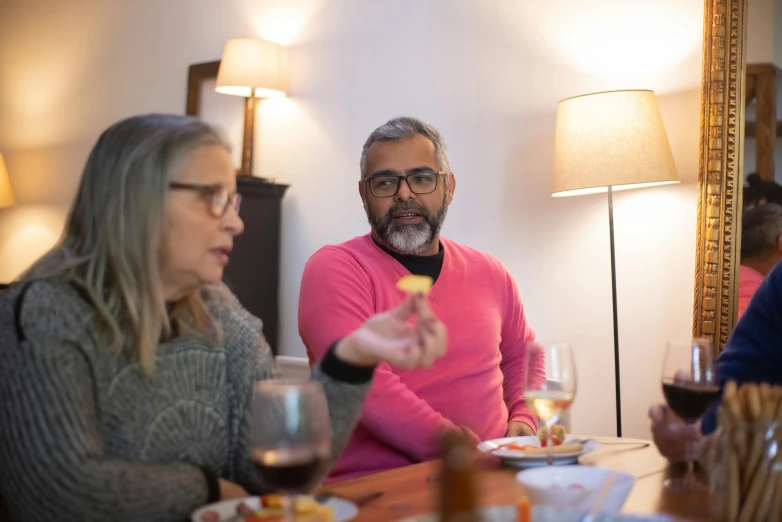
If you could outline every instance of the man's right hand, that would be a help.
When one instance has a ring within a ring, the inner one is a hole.
[[[336,355],[343,361],[360,366],[373,366],[382,362],[404,369],[427,368],[446,352],[447,340],[447,329],[432,312],[427,299],[423,294],[410,295],[393,310],[371,316],[362,326],[339,341],[335,348]],[[410,320],[414,315],[417,319],[414,325]]]
[[[702,438],[700,421],[692,425],[688,425],[684,422],[664,405],[655,405],[650,408],[649,415],[652,422],[653,439],[660,453],[670,461],[674,463],[695,461],[699,453],[699,449]]]

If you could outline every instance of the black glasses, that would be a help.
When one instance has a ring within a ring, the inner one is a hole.
[[[439,177],[447,175],[448,172],[423,171],[421,172],[416,172],[405,175],[398,175],[380,174],[361,180],[368,184],[374,196],[379,197],[391,197],[396,195],[399,189],[401,181],[405,180],[412,193],[419,194],[425,194],[433,192],[436,190]]]
[[[173,189],[193,190],[200,191],[210,197],[210,210],[215,217],[222,218],[227,212],[229,207],[233,205],[234,211],[238,214],[241,204],[241,195],[237,192],[232,193],[220,184],[198,184],[175,182],[170,182],[169,187]]]

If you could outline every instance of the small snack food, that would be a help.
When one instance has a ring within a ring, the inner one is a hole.
[[[565,440],[566,435],[564,426],[556,424],[552,426],[552,442],[554,446],[562,445]],[[546,430],[546,426],[542,425],[539,429],[538,434],[541,444],[544,448],[547,444]]]
[[[428,295],[434,282],[432,278],[428,276],[418,275],[409,275],[403,277],[397,282],[396,287],[401,290],[411,294],[416,293],[423,293],[424,295]]]
[[[280,522],[287,521],[284,508],[284,500],[282,496],[275,494],[267,494],[259,497],[260,509],[254,509],[244,502],[237,505],[236,512],[243,522]],[[331,507],[319,503],[309,496],[296,496],[294,502],[296,522],[334,522],[334,514]],[[219,522],[221,517],[215,512],[208,511],[201,516],[202,522]]]

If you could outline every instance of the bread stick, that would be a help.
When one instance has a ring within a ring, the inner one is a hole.
[[[762,413],[761,415],[764,421],[770,421],[774,416],[777,408],[776,397],[773,396],[771,387],[766,383],[762,383],[759,388],[762,404]]]
[[[777,472],[776,476],[772,477],[774,483],[770,489],[773,489],[772,500],[768,518],[766,520],[773,522],[778,522],[782,520],[782,473]]]
[[[762,410],[760,395],[758,386],[753,383],[747,383],[741,388],[746,388],[746,399],[749,410],[751,420],[758,420],[761,418]]]
[[[738,455],[735,447],[731,444],[727,447],[728,456],[726,478],[726,520],[730,522],[735,522],[738,516],[740,506],[741,488],[739,472],[739,464]]]
[[[723,402],[731,416],[734,426],[741,422],[743,420],[742,415],[742,402],[740,394],[736,390],[734,381],[729,381],[726,385],[726,391]],[[733,385],[731,389],[731,384]]]
[[[751,443],[749,454],[745,464],[744,473],[742,479],[742,495],[745,499],[749,493],[751,485],[756,477],[756,471],[759,470],[759,466],[762,461],[763,451],[765,444],[765,433],[761,430],[754,430],[754,433],[746,432],[748,439]]]
[[[771,508],[771,496],[773,492],[773,467],[774,461],[772,461],[767,470],[763,481],[763,487],[762,487],[760,500],[755,514],[752,520],[762,521],[766,520]]]
[[[736,382],[733,380],[729,380],[725,385],[723,389],[723,400],[731,400],[735,398],[738,390]]]
[[[751,479],[748,493],[745,497],[739,515],[738,522],[751,522],[757,520],[753,517],[757,511],[762,493],[768,478],[769,462],[763,462],[758,471]]]

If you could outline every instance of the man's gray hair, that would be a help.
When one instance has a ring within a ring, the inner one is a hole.
[[[782,232],[782,206],[772,203],[755,207],[745,212],[742,217],[741,258],[757,258],[765,256],[778,249],[778,242]]]
[[[418,119],[410,117],[398,117],[390,120],[373,131],[364,144],[360,161],[360,167],[362,180],[368,175],[367,168],[367,158],[369,149],[373,143],[381,141],[394,141],[413,138],[420,135],[426,137],[433,143],[440,171],[450,172],[450,166],[447,153],[446,146],[439,131],[433,126]]]

